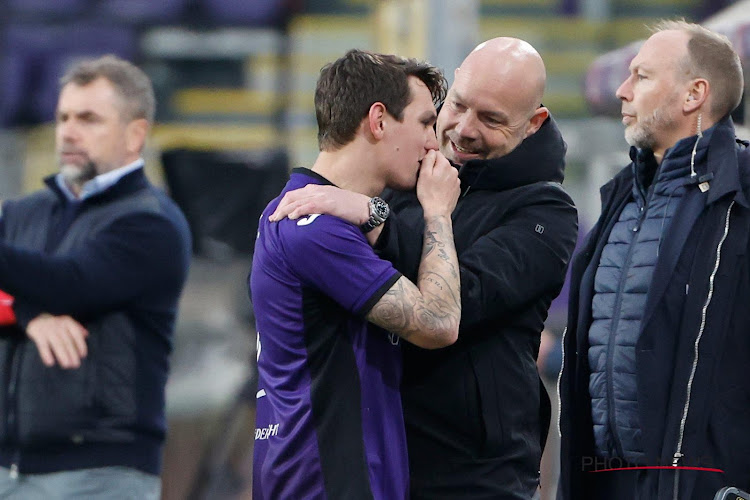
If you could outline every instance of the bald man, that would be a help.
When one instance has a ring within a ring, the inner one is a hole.
[[[441,152],[460,169],[462,195],[453,214],[455,243],[459,258],[463,315],[458,340],[452,347],[430,351],[403,344],[404,368],[402,395],[408,443],[412,499],[530,499],[539,485],[539,463],[549,423],[549,399],[539,380],[535,363],[541,333],[550,303],[559,293],[576,239],[578,217],[572,201],[562,188],[566,145],[548,111],[541,103],[546,77],[543,61],[532,45],[514,38],[496,38],[483,43],[470,53],[459,68],[437,119],[437,134]],[[424,229],[422,210],[414,193],[393,193],[384,195],[391,208],[387,221],[366,235],[378,252],[406,276],[417,276]],[[370,198],[328,186],[289,192],[271,219],[296,218],[312,213],[331,213],[358,225],[369,219]]]

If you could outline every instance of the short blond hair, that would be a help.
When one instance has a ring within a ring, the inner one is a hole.
[[[699,78],[706,79],[710,84],[712,100],[709,112],[715,119],[719,119],[730,113],[740,104],[744,86],[744,79],[740,59],[731,42],[727,37],[696,24],[681,19],[660,21],[650,29],[654,33],[671,30],[686,32],[689,36],[688,45],[688,54],[679,65],[678,70],[686,79]]]

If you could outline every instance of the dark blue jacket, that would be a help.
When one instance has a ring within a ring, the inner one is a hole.
[[[611,232],[596,271],[592,314],[594,319],[589,330],[589,364],[592,373],[589,388],[592,401],[595,441],[599,456],[624,458],[634,463],[641,463],[643,456],[641,427],[639,423],[636,376],[634,363],[636,346],[654,268],[657,262],[664,229],[674,217],[686,188],[685,182],[690,176],[690,160],[695,141],[685,139],[673,147],[658,167],[653,154],[639,154],[633,159],[636,164],[636,180],[633,185],[631,201],[625,206]],[[707,138],[699,144],[696,159],[704,159],[708,142]]]
[[[671,499],[677,482],[677,498],[682,500],[711,498],[721,486],[729,484],[750,490],[750,435],[747,415],[750,408],[750,380],[746,369],[750,346],[750,151],[735,141],[733,125],[728,117],[717,124],[709,143],[707,161],[696,165],[698,181],[689,186],[663,239],[648,296],[636,350],[637,391],[644,449],[649,466],[697,467],[703,470],[651,469],[639,475],[639,498]],[[630,165],[602,188],[602,215],[572,263],[568,328],[564,338],[564,359],[560,382],[561,408],[561,498],[576,500],[590,498],[594,474],[616,474],[616,472],[592,473],[597,469],[619,467],[623,463],[596,463],[594,452],[587,352],[594,274],[608,235],[627,201],[634,181]],[[708,190],[699,188],[700,181],[708,181]]]
[[[15,296],[14,307],[20,326],[0,330],[0,466],[16,465],[21,473],[38,473],[121,465],[158,475],[165,432],[164,393],[178,299],[187,274],[190,251],[190,238],[187,223],[175,204],[148,182],[141,168],[122,177],[114,186],[81,202],[70,204],[51,178],[46,189],[4,204],[0,245],[0,288]],[[67,370],[43,365],[34,343],[24,334],[25,325],[41,312],[71,315],[88,329],[88,353],[80,368]]]

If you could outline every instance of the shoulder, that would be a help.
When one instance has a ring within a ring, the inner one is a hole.
[[[185,253],[191,246],[192,238],[190,228],[186,218],[176,203],[160,189],[150,185],[126,195],[111,199],[92,208],[87,215],[91,230],[110,234],[119,239],[127,239],[156,248],[161,248],[168,252],[178,252]]]
[[[44,189],[25,196],[13,199],[5,200],[0,207],[0,215],[6,228],[14,227],[28,227],[37,223],[54,209],[60,202],[57,196],[51,191],[47,189]]]
[[[10,199],[3,202],[3,210],[13,210],[15,209],[26,210],[45,207],[53,205],[59,202],[57,195],[48,189],[42,189],[19,198]]]
[[[745,141],[738,141],[736,147],[737,163],[740,180],[743,192],[744,192],[746,197],[750,198],[750,148]]]
[[[105,206],[113,218],[142,216],[157,219],[161,219],[170,224],[182,228],[187,228],[187,222],[185,216],[175,201],[170,198],[163,190],[149,184],[141,189],[109,201]]]
[[[287,250],[296,252],[310,252],[315,249],[328,248],[338,251],[345,251],[349,248],[365,246],[369,248],[367,241],[359,228],[352,224],[336,217],[322,214],[312,214],[296,220],[285,219],[278,222],[278,236]]]
[[[552,181],[540,181],[504,191],[497,192],[498,197],[504,198],[504,202],[511,203],[510,210],[522,210],[526,208],[531,208],[548,207],[550,211],[556,212],[562,209],[563,213],[567,211],[576,212],[575,203],[569,194],[560,183]]]

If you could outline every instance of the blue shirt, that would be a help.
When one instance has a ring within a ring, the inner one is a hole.
[[[85,183],[82,187],[80,196],[76,197],[66,183],[62,174],[57,174],[55,178],[57,185],[69,201],[84,200],[99,193],[103,192],[118,182],[124,176],[144,166],[143,159],[139,159],[125,166],[98,175]]]
[[[401,276],[390,263],[377,257],[358,227],[334,217],[314,214],[302,219],[270,223],[267,218],[277,207],[280,197],[271,202],[261,216],[249,284],[258,328],[258,385],[255,442],[253,499],[406,499],[408,494],[408,467],[405,433],[400,399],[401,363],[399,347],[390,335],[366,321],[365,315]],[[295,169],[282,194],[310,183],[324,184],[329,182],[308,169]]]

